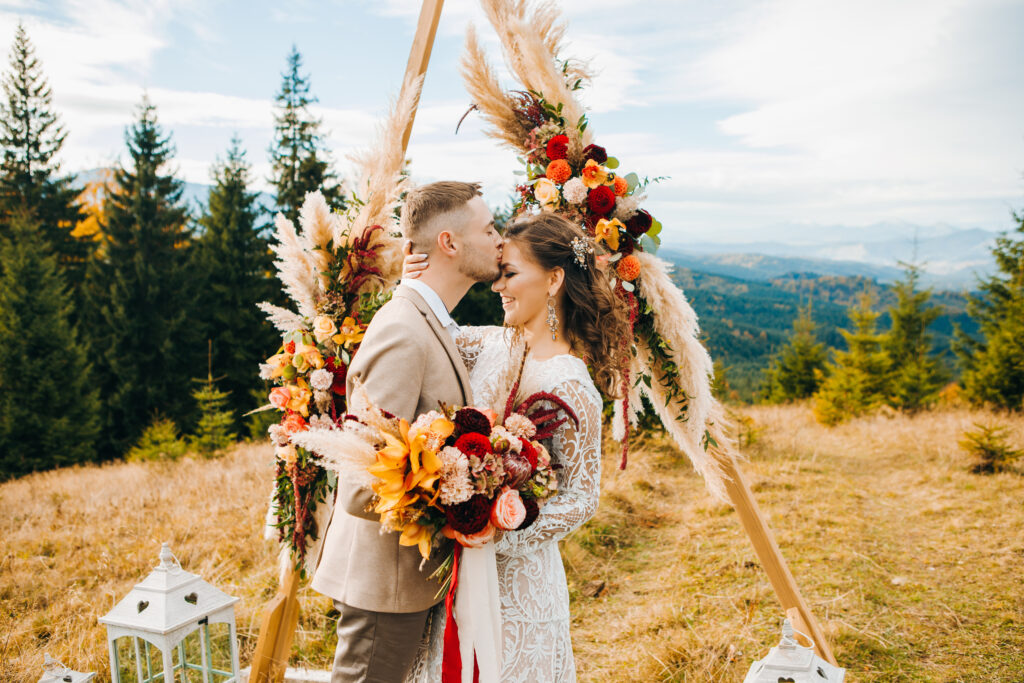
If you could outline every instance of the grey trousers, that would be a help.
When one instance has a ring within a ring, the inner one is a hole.
[[[340,613],[337,626],[338,641],[331,679],[331,683],[401,683],[412,665],[423,633],[429,610],[412,613],[385,613],[365,611],[334,600],[334,605]]]

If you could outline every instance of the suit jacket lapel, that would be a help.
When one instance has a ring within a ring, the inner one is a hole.
[[[399,296],[407,299],[414,303],[418,309],[422,313],[447,354],[456,372],[457,378],[462,392],[464,405],[469,405],[473,399],[468,371],[455,343],[450,334],[441,324],[425,300],[416,292],[410,288],[399,286],[396,290],[394,296]]]

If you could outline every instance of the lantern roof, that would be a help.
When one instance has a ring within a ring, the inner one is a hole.
[[[164,542],[159,555],[160,563],[143,581],[139,583],[109,612],[99,619],[101,623],[155,634],[166,635],[190,623],[198,623],[203,619],[235,604],[238,598],[227,595],[195,574],[183,570],[170,549],[169,544]]]
[[[790,681],[794,683],[841,683],[845,676],[845,669],[835,666],[816,655],[812,647],[805,647],[796,640],[796,634],[789,620],[785,619],[782,629],[782,638],[779,644],[771,649],[766,657],[753,663],[743,683],[777,683],[777,681]]]

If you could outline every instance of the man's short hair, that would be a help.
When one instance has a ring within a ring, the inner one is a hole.
[[[408,193],[402,208],[400,224],[403,235],[408,239],[412,240],[415,250],[430,253],[433,249],[433,239],[437,231],[429,229],[434,218],[462,208],[475,197],[482,195],[480,183],[475,183],[456,181],[439,181],[415,188]]]

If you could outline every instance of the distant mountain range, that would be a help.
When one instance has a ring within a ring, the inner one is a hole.
[[[813,230],[814,241],[794,243],[767,241],[739,243],[666,243],[660,253],[682,266],[711,273],[753,280],[768,280],[792,273],[814,273],[820,275],[871,277],[883,283],[893,283],[903,275],[898,262],[915,262],[924,266],[922,284],[944,290],[974,289],[978,276],[988,275],[994,266],[990,250],[997,233],[981,229],[950,230],[940,234],[925,235],[906,232],[915,226],[889,226],[888,234],[878,228],[854,228]]]

